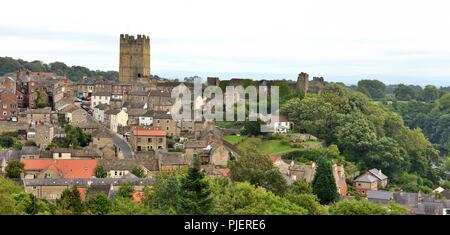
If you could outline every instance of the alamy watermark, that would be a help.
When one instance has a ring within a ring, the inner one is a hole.
[[[261,132],[274,132],[274,123],[278,122],[279,118],[279,86],[270,86],[270,92],[268,86],[247,86],[245,89],[242,85],[236,86],[227,86],[225,92],[218,86],[209,86],[203,87],[202,81],[194,81],[193,92],[186,86],[182,83],[172,90],[171,96],[175,101],[170,112],[174,120],[193,121],[256,121],[259,119],[266,123],[261,125]]]

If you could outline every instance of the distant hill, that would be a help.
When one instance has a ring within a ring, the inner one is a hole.
[[[0,57],[0,76],[2,76],[9,73],[13,73],[20,69],[28,69],[34,72],[52,72],[60,76],[65,76],[73,81],[77,81],[85,77],[93,77],[102,76],[110,80],[116,80],[118,77],[118,71],[102,71],[98,70],[94,71],[82,66],[68,66],[62,62],[55,62],[46,64],[41,61],[37,60],[29,62],[21,59],[16,59],[9,57]]]

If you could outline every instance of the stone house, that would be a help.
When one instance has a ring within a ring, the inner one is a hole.
[[[31,179],[58,179],[63,178],[67,179],[72,178],[92,178],[95,172],[97,164],[97,160],[87,159],[88,160],[80,159],[25,159],[21,161],[24,163],[24,169],[25,171],[24,178]]]
[[[116,157],[116,153],[114,143],[112,139],[112,135],[107,129],[103,128],[96,130],[92,133],[92,147],[95,148],[103,153],[103,157],[106,158],[114,158]]]
[[[187,159],[186,155],[180,152],[169,152],[166,150],[156,150],[155,153],[158,160],[158,168],[160,172],[167,172],[179,170],[183,169],[187,169],[192,163],[192,159]]]
[[[0,120],[9,120],[17,117],[17,109],[18,107],[15,93],[13,93],[6,89],[0,91]]]
[[[70,123],[75,126],[77,126],[82,123],[85,123],[87,120],[88,113],[83,109],[78,107],[75,105],[71,105],[66,108],[65,108],[61,111],[65,116],[66,121]]]
[[[353,181],[355,187],[357,191],[358,191],[364,195],[366,195],[369,190],[375,191],[374,190],[384,189],[386,186],[388,182],[388,177],[381,172],[382,171],[375,168],[368,171],[367,171],[355,179]]]
[[[175,137],[179,136],[180,131],[178,127],[177,126],[176,120],[173,119],[171,114],[169,113],[159,111],[155,111],[153,115],[153,126],[161,127],[162,130],[166,131],[168,136],[173,137]]]
[[[94,197],[100,187],[100,192],[105,192],[110,198],[114,195],[113,191],[117,192],[117,190],[120,186],[131,182],[135,191],[141,190],[145,186],[150,186],[154,183],[152,178],[138,179],[110,179],[106,178],[102,179],[93,178],[89,179],[83,178],[76,178],[72,179],[23,179],[24,188],[26,193],[32,193],[37,199],[54,200],[59,199],[63,191],[70,188],[75,187],[79,190],[82,201],[89,195]]]
[[[108,173],[107,178],[123,178],[129,175],[133,168],[137,167],[141,167],[146,175],[151,176],[156,175],[159,171],[158,164],[158,160],[155,156],[151,158],[147,158],[141,159],[137,158],[127,159],[105,159],[99,160],[98,165],[104,167]]]
[[[147,112],[140,116],[139,117],[139,121],[138,125],[143,126],[149,126],[153,124],[153,111],[149,110]]]
[[[133,128],[131,138],[131,143],[133,150],[138,152],[143,151],[150,151],[158,149],[165,149],[167,145],[166,144],[166,138],[167,132],[162,130],[159,128],[144,128],[140,126]]]
[[[40,157],[41,151],[38,147],[34,146],[23,146],[20,152],[20,158],[21,160],[30,159],[39,159]]]
[[[174,103],[174,101],[171,96],[171,92],[163,90],[151,90],[150,93],[148,100],[149,106],[152,110],[158,111],[169,112],[171,108]]]
[[[19,114],[18,118],[18,122],[21,123],[36,125],[43,124],[50,124],[52,123],[51,116],[51,108],[49,107],[44,107],[46,108],[34,109],[29,109],[24,112]]]
[[[147,113],[147,110],[145,109],[138,109],[130,108],[126,111],[128,114],[128,124],[129,126],[134,125],[139,125],[139,121],[140,117]]]
[[[45,124],[46,125],[38,125],[34,127],[35,131],[36,131],[36,135],[34,139],[34,141],[38,147],[39,146],[41,149],[45,149],[52,141],[55,135],[55,129],[53,125],[49,125]]]
[[[94,106],[94,111],[93,113],[94,119],[102,123],[106,122],[105,121],[105,113],[109,108],[110,107],[106,104],[98,104],[100,105]]]
[[[117,133],[119,125],[120,126],[127,126],[128,119],[128,115],[124,110],[120,109],[115,109],[117,110],[107,110],[104,115],[104,121],[105,123],[112,131]]]
[[[100,104],[104,104],[109,105],[110,103],[111,96],[111,92],[94,92],[91,97],[91,107],[95,107]]]

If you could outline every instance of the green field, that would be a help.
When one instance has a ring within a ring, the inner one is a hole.
[[[292,148],[289,144],[282,140],[266,140],[268,141],[264,141],[258,148],[262,151],[265,152],[270,155],[279,154],[288,152],[299,149],[300,148]]]
[[[229,135],[225,135],[227,136],[224,136],[224,140],[234,145],[238,144],[239,143],[243,140],[247,138],[246,136]]]

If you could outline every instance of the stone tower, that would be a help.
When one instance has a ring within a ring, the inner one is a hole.
[[[119,82],[128,82],[136,80],[136,78],[146,77],[150,77],[150,37],[143,35],[137,35],[137,39],[133,36],[126,34],[125,35],[121,34],[120,37],[120,55],[119,78]]]
[[[304,92],[304,94],[306,94],[308,90],[309,80],[309,75],[307,73],[303,72],[301,72],[298,77],[296,87],[296,89]]]

